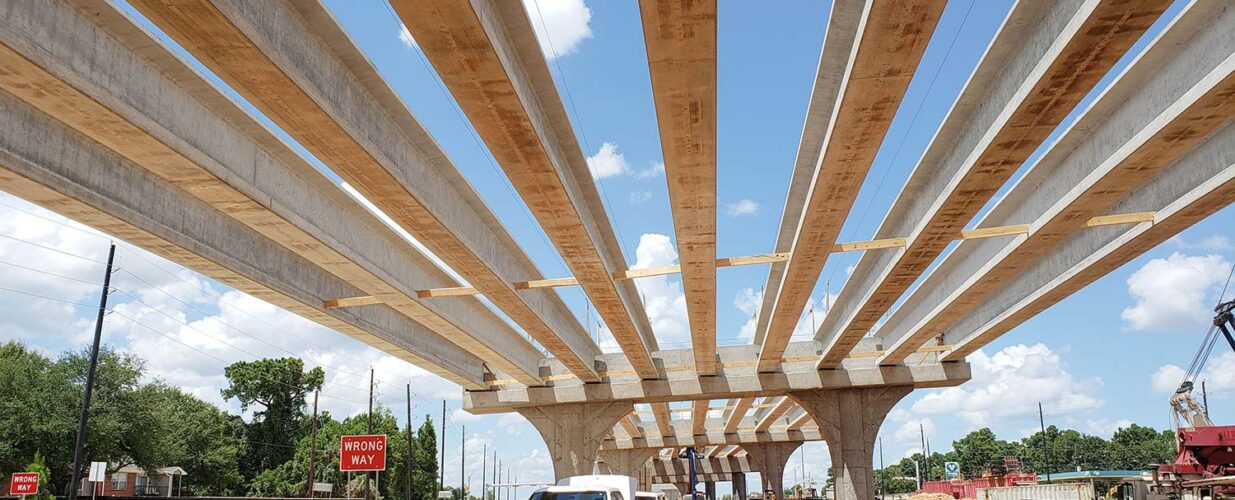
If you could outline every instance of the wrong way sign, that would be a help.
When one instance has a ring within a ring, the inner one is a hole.
[[[39,473],[35,472],[21,472],[17,473],[13,473],[11,477],[9,491],[11,495],[32,495],[37,494],[39,482]]]
[[[384,471],[386,467],[386,453],[387,435],[357,435],[355,436],[342,436],[340,451],[340,471]]]

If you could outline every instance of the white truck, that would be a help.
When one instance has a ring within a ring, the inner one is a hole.
[[[588,475],[567,477],[561,480],[556,485],[538,489],[533,492],[529,500],[636,500],[637,481],[633,477],[616,475]]]

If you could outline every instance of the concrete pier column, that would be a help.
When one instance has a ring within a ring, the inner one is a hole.
[[[783,479],[785,466],[790,456],[802,443],[798,442],[767,442],[763,443],[742,444],[742,448],[748,452],[748,457],[752,466],[760,472],[763,484],[762,491],[773,490],[779,500],[783,500]]]
[[[556,481],[570,476],[592,474],[602,440],[609,434],[616,423],[634,409],[630,402],[604,402],[600,403],[571,403],[522,408],[518,410],[539,432],[546,443],[552,462]]]
[[[624,475],[638,478],[645,469],[648,462],[659,450],[645,447],[644,449],[619,449],[603,450],[598,453],[599,472],[609,474]]]
[[[747,500],[747,491],[746,474],[742,472],[734,472],[732,475],[731,485],[732,483],[732,497],[737,500]]]
[[[793,398],[814,417],[820,427],[830,453],[837,500],[867,500],[875,496],[873,469],[873,448],[880,426],[890,409],[913,389],[908,386],[853,389],[815,390],[789,393]]]
[[[704,483],[705,489],[705,493],[708,500],[717,500],[716,491],[716,485],[714,481],[707,481]]]

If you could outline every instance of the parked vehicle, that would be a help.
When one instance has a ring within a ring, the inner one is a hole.
[[[589,475],[568,477],[559,481],[557,485],[541,488],[534,491],[529,500],[633,500],[637,499],[636,492],[637,482],[633,477],[614,475]]]

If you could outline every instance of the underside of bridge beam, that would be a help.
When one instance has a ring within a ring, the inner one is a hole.
[[[803,442],[783,442],[752,444],[743,446],[748,452],[748,457],[753,468],[761,474],[763,485],[763,491],[774,491],[778,497],[784,492],[783,482],[784,470],[787,462],[792,453],[800,447]]]
[[[617,449],[601,450],[597,456],[597,462],[601,473],[624,475],[634,477],[645,468],[648,463],[660,450],[652,448],[642,449]]]
[[[875,497],[873,470],[873,448],[882,422],[894,405],[911,391],[905,387],[887,387],[871,389],[856,389],[822,390],[795,392],[790,394],[804,408],[815,417],[827,442],[832,464],[833,477],[836,485],[836,500],[863,500]]]
[[[581,403],[522,408],[518,411],[536,428],[546,443],[554,469],[555,481],[571,476],[592,474],[603,438],[609,434],[614,425],[631,411],[632,405],[627,402],[604,402],[600,403]]]

